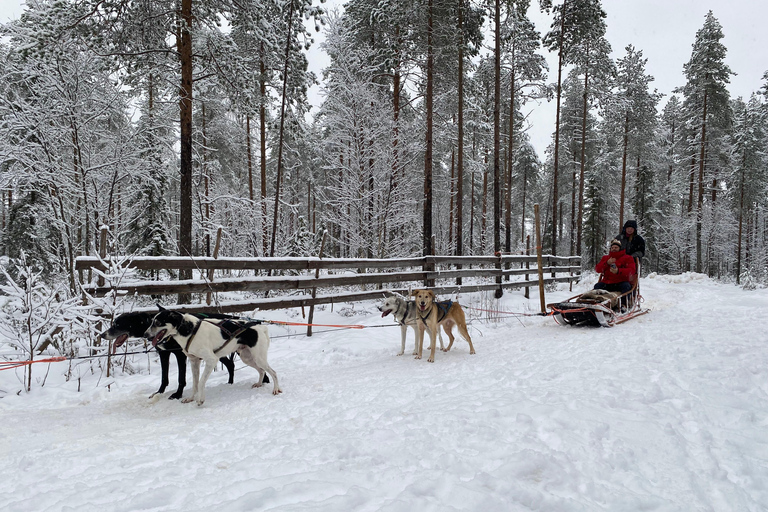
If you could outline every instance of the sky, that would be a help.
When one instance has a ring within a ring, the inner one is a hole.
[[[768,45],[768,32],[761,25],[768,17],[768,0],[603,0],[602,5],[607,14],[607,38],[612,45],[614,58],[625,56],[625,47],[630,43],[648,59],[646,71],[656,79],[651,85],[664,95],[659,107],[665,104],[674,88],[684,85],[683,66],[689,59],[696,32],[702,27],[706,13],[711,10],[722,25],[724,34],[723,42],[727,49],[726,62],[736,74],[732,79],[729,87],[732,97],[742,96],[746,99],[760,88],[763,74],[768,70],[768,60],[765,56]],[[555,103],[551,101],[530,105],[531,113],[529,117],[532,125],[529,131],[534,146],[541,157],[550,141],[555,122]],[[323,67],[328,65],[327,56],[318,48],[322,35],[314,34],[316,43],[309,53],[310,69],[320,77]],[[0,0],[0,22],[15,18],[23,11],[19,0]],[[529,13],[542,34],[549,30],[550,19],[538,12],[538,2],[533,0]],[[556,55],[546,53],[550,68],[550,83],[556,80],[557,64]],[[310,101],[316,108],[322,100],[319,86],[314,86],[310,92]],[[323,4],[328,7],[345,4],[343,0],[330,0]]]

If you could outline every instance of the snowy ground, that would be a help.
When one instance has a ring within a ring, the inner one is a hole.
[[[114,380],[85,376],[77,393],[77,382],[57,382],[55,365],[45,386],[19,396],[9,392],[0,401],[0,509],[7,511],[430,511],[768,511],[768,348],[763,315],[768,309],[768,290],[747,291],[690,274],[676,277],[652,276],[641,281],[649,314],[610,329],[561,327],[551,319],[533,316],[489,321],[472,309],[470,331],[478,354],[470,356],[463,340],[449,353],[438,353],[434,364],[394,355],[400,350],[398,327],[316,333],[314,337],[281,337],[289,328],[272,326],[271,364],[279,374],[283,395],[271,396],[271,385],[251,390],[256,373],[248,368],[237,370],[234,386],[227,386],[225,371],[212,374],[203,407],[148,396],[159,386],[159,367],[151,357],[150,373],[117,376]],[[327,309],[316,314],[316,322],[388,325],[371,303],[355,305],[356,316],[344,317]],[[516,291],[507,293],[497,307],[514,312],[538,307],[536,288],[528,302]],[[20,387],[12,370],[0,375],[0,388],[6,392]],[[460,301],[477,309],[494,303],[469,294]],[[564,289],[547,295],[547,302],[564,299],[573,294]],[[288,319],[273,311],[267,318]]]

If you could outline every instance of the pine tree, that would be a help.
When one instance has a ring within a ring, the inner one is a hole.
[[[710,10],[705,18],[704,26],[697,32],[690,60],[683,66],[687,82],[680,90],[685,97],[684,106],[690,124],[700,127],[697,134],[698,190],[696,206],[696,237],[695,270],[699,272],[703,271],[702,226],[704,211],[706,171],[711,164],[713,155],[706,150],[713,147],[711,138],[718,135],[716,130],[726,127],[731,121],[729,94],[726,86],[733,71],[724,63],[726,48],[720,41],[724,37],[722,27]]]

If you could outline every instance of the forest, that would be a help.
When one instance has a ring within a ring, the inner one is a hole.
[[[211,255],[217,229],[222,228],[221,256],[315,256],[323,233],[328,233],[324,256],[394,258],[431,254],[486,255],[501,251],[519,254],[531,249],[534,204],[540,205],[544,251],[554,255],[582,255],[584,268],[591,268],[626,219],[636,219],[648,244],[644,270],[662,273],[698,272],[733,281],[768,285],[768,71],[750,98],[731,98],[723,28],[712,11],[703,19],[683,68],[686,81],[664,95],[655,89],[641,49],[628,45],[617,59],[606,37],[606,15],[599,0],[348,0],[341,13],[313,0],[45,0],[28,3],[21,17],[0,27],[0,211],[4,265],[15,262],[38,268],[43,281],[63,283],[72,298],[78,294],[74,258],[99,253],[101,227],[108,227],[107,253],[125,255]],[[551,142],[542,161],[531,143],[523,107],[541,99],[558,106]],[[329,64],[320,77],[308,71],[307,50],[321,32]],[[318,82],[322,87],[323,105],[310,114],[307,89]],[[550,29],[541,34],[528,16],[536,9],[550,17]],[[557,55],[557,69],[547,69],[546,54]]]

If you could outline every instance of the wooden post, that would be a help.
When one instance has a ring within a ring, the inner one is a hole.
[[[425,272],[435,271],[434,259],[427,257],[422,267]],[[430,256],[435,256],[435,248],[436,246],[435,235],[432,235],[430,242]],[[427,279],[425,276],[424,282],[424,286],[428,288],[435,286],[435,279]]]
[[[217,231],[216,240],[212,257],[217,260],[222,236],[222,227],[220,226]],[[212,282],[214,279],[214,269],[209,269],[207,277],[209,282]],[[212,294],[209,290],[206,295],[206,304],[209,305],[211,304]]]
[[[537,260],[538,272],[539,290],[541,313],[546,314],[545,295],[542,262],[542,251],[541,230],[539,212],[539,206],[537,202],[534,206],[536,237],[536,244]]]
[[[525,251],[526,256],[530,256],[530,235],[527,235],[526,238],[526,253]],[[529,292],[530,288],[526,286],[525,289],[524,296],[527,300],[531,297]],[[528,271],[530,268],[530,262],[526,260],[525,267]],[[528,272],[525,275],[525,280],[528,281],[530,280]]]
[[[307,336],[310,337],[312,336],[312,327],[314,312],[314,301],[310,306],[308,319]],[[323,237],[322,237],[320,250],[318,256],[321,260],[323,254],[327,231],[323,231]],[[313,300],[316,298],[316,292],[317,288],[313,286],[311,294]],[[319,264],[315,271],[315,280],[319,277],[320,266],[319,268]]]
[[[99,256],[102,261],[106,258],[107,250],[107,234],[108,228],[104,225],[100,231],[99,252]],[[101,274],[97,279],[97,285],[102,288],[105,284],[105,279]]]

